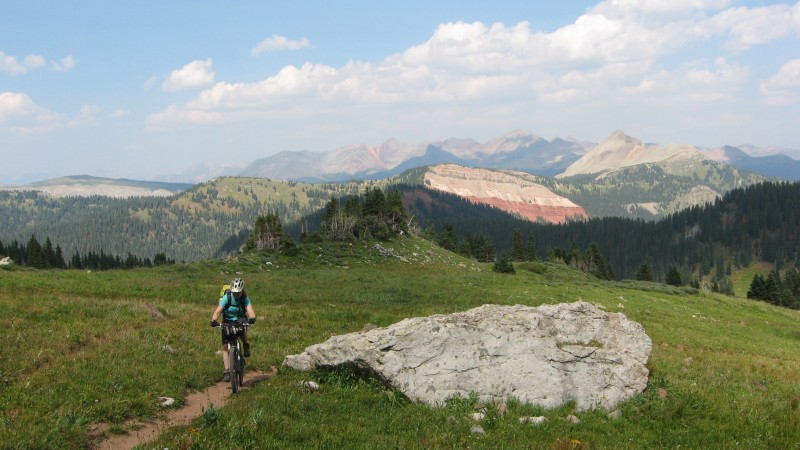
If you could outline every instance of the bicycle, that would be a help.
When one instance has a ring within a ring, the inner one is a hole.
[[[239,337],[244,334],[249,324],[246,322],[225,322],[214,328],[222,328],[225,343],[228,349],[230,377],[232,392],[237,393],[243,384],[244,370],[246,363]]]

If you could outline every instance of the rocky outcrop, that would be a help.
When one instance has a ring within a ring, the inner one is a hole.
[[[285,357],[284,365],[302,371],[323,367],[350,366],[367,373],[406,395],[409,399],[432,405],[441,405],[450,398],[476,393],[484,401],[504,401],[511,398],[549,408],[573,401],[579,411],[596,407],[609,409],[644,390],[647,384],[648,372],[646,365],[653,344],[642,326],[619,313],[607,313],[583,301],[570,304],[544,305],[539,307],[486,305],[460,313],[407,319],[388,327],[333,337],[323,343],[310,346],[303,353]]]
[[[470,168],[452,164],[444,164],[429,168],[424,177],[424,185],[429,188],[458,195],[472,202],[492,206],[531,221],[544,221],[554,223],[562,223],[570,219],[588,218],[588,214],[582,207],[563,197],[556,194],[546,187],[536,182],[536,177],[526,173],[507,170],[495,170]]]

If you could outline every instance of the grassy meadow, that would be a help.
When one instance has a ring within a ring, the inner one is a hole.
[[[478,264],[445,251],[419,238],[383,243],[398,256],[384,256],[367,243],[307,245],[294,257],[259,254],[139,270],[97,272],[77,271],[0,270],[0,303],[6,318],[0,338],[0,449],[89,448],[92,424],[111,423],[108,433],[123,433],[127,419],[151,419],[159,413],[158,396],[174,397],[180,404],[188,390],[202,390],[222,377],[218,332],[207,325],[220,287],[238,273],[245,278],[259,321],[250,329],[253,352],[247,367],[266,371],[279,366],[278,374],[233,397],[225,408],[209,409],[189,426],[175,428],[142,448],[532,448],[551,449],[800,448],[800,313],[741,298],[735,298],[642,282],[603,282],[562,265],[546,263],[515,264],[516,275],[495,274],[489,264]],[[358,331],[368,322],[383,327],[408,317],[462,311],[485,303],[538,305],[583,299],[642,323],[653,342],[648,390],[620,406],[621,417],[611,420],[605,411],[574,412],[571,405],[552,410],[511,402],[502,416],[489,407],[481,424],[485,434],[471,433],[474,400],[456,400],[439,409],[411,403],[375,383],[357,379],[347,373],[300,373],[280,366],[283,358],[334,335]],[[518,417],[544,415],[549,419],[542,425],[519,424]],[[316,393],[306,392],[299,383],[312,378],[323,387]],[[563,419],[573,412],[582,422],[574,424]]]

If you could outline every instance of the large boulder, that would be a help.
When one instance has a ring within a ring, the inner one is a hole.
[[[580,301],[572,304],[543,305],[538,307],[485,305],[460,313],[406,319],[388,327],[332,337],[325,342],[307,347],[303,353],[285,357],[284,365],[302,371],[348,365],[375,377],[412,400],[440,406],[449,398],[476,393],[483,401],[498,401],[510,398],[550,408],[574,401],[578,409],[609,408],[645,390],[648,377],[647,361],[653,344],[641,325],[628,319],[622,313],[607,313],[588,303]]]

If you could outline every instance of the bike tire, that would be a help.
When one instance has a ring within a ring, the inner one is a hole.
[[[237,375],[239,379],[239,387],[243,386],[244,369],[245,363],[245,358],[240,356],[238,359],[239,359],[239,363],[237,373]]]
[[[230,378],[232,393],[237,393],[239,389],[239,385],[240,381],[238,374],[238,350],[237,345],[229,342],[229,362]]]

